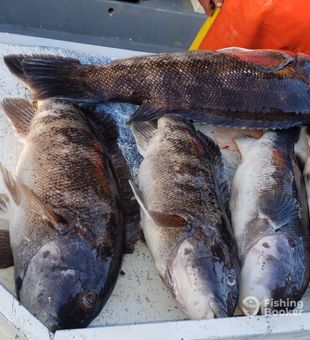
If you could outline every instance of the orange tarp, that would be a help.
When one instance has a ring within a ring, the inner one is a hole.
[[[222,8],[205,36],[196,48],[212,50],[234,46],[257,49],[277,49],[290,50],[294,52],[302,52],[310,54],[310,0],[252,0],[248,1],[244,0],[225,0]]]

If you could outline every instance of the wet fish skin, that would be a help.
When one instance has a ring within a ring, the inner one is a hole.
[[[267,132],[258,140],[251,137],[245,137],[235,140],[242,155],[242,160],[236,172],[232,187],[232,192],[230,204],[232,217],[232,223],[242,263],[241,273],[239,306],[245,314],[266,313],[271,310],[275,309],[275,302],[284,301],[289,301],[288,305],[282,308],[286,310],[301,298],[309,282],[310,249],[309,238],[309,221],[304,182],[299,169],[295,162],[293,153],[294,145],[298,138],[298,129],[283,131]],[[255,310],[251,309],[246,301],[254,297],[258,302]]]
[[[223,203],[220,197],[214,172],[221,176],[222,167],[220,151],[212,141],[206,137],[203,143],[201,135],[188,123],[168,117],[163,117],[158,120],[158,128],[149,122],[133,123],[132,127],[140,152],[144,158],[139,169],[138,180],[139,188],[134,189],[141,206],[141,224],[146,242],[154,259],[157,270],[166,284],[170,288],[182,310],[192,319],[198,319],[231,316],[235,310],[238,294],[239,266],[236,246],[229,230],[230,226]],[[225,183],[221,182],[222,188],[226,190]]]
[[[23,71],[33,91],[38,99],[57,97],[80,101],[121,101],[142,105],[134,115],[131,120],[146,120],[158,118],[164,114],[168,114],[215,125],[245,128],[284,128],[310,123],[310,89],[309,82],[310,58],[304,54],[293,55],[279,51],[265,50],[234,49],[216,52],[206,51],[197,51],[141,57],[115,61],[107,65],[82,65],[76,60],[44,56],[7,56],[4,60],[11,71],[16,72],[16,60],[21,61]]]
[[[25,145],[18,162],[17,171],[16,189],[22,200],[14,202],[11,198],[11,214],[8,219],[10,223],[10,240],[13,253],[15,277],[17,295],[23,305],[52,331],[63,328],[85,327],[99,313],[114,287],[121,264],[124,248],[124,235],[123,217],[115,174],[113,173],[107,151],[96,135],[86,115],[75,105],[57,100],[39,101],[39,108],[33,115],[28,133],[23,135]],[[3,108],[8,111],[17,110],[21,115],[25,101],[6,100]]]

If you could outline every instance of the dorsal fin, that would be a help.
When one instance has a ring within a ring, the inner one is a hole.
[[[124,218],[124,223],[126,232],[125,251],[127,253],[132,253],[134,249],[134,245],[140,237],[141,232],[139,226],[139,205],[133,198],[132,191],[128,182],[131,177],[128,165],[124,156],[117,143],[119,135],[117,124],[114,120],[108,113],[100,111],[96,111],[94,105],[86,105],[81,108],[88,119],[94,130],[99,141],[108,151],[109,161],[112,171],[117,182]]]
[[[57,231],[63,231],[64,227],[64,219],[59,215],[50,207],[46,204],[27,186],[19,180],[13,176],[9,170],[7,170],[0,162],[0,174],[1,172],[6,187],[9,193],[16,205],[20,205],[23,199],[25,199],[36,213],[49,221]]]
[[[131,129],[136,141],[139,153],[143,156],[143,155],[148,147],[150,141],[154,135],[156,130],[156,123],[153,121],[133,121],[130,126]]]
[[[214,167],[214,175],[218,185],[219,189],[220,198],[223,204],[229,217],[229,200],[230,198],[228,185],[225,176],[225,171],[224,164],[222,160],[222,155],[219,146],[210,138],[200,132],[197,132],[198,136],[202,142],[205,147],[207,153]]]
[[[250,50],[233,47],[235,48],[230,48],[220,50],[222,52],[233,55],[242,60],[248,63],[252,63],[261,71],[269,73],[278,71],[282,69],[290,63],[295,60],[295,57],[287,53],[279,51],[273,50]]]
[[[97,133],[99,138],[104,144],[108,148],[116,143],[119,135],[117,125],[111,116],[104,112],[96,111],[94,105],[85,105],[79,106],[94,127]]]
[[[35,114],[35,109],[30,101],[24,99],[16,98],[7,98],[3,100],[2,105],[4,111],[6,115],[10,121],[17,134],[21,137],[25,137],[29,132],[32,119]]]

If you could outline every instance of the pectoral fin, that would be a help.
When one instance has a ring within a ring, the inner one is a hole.
[[[140,190],[135,183],[131,180],[129,180],[129,183],[131,187],[135,197],[139,205],[144,212],[148,215],[150,215],[149,214],[144,204],[141,191]]]
[[[183,227],[187,225],[187,221],[180,216],[177,215],[164,213],[155,211],[148,211],[143,201],[142,194],[137,186],[131,181],[129,181],[135,196],[138,202],[144,213],[148,215],[154,222],[157,226],[164,227]]]
[[[18,136],[25,137],[29,132],[32,119],[35,114],[35,110],[31,102],[27,100],[18,98],[7,98],[2,101],[2,106],[6,115],[14,128]]]
[[[292,197],[286,194],[282,193],[269,193],[260,197],[259,206],[260,210],[263,215],[269,220],[272,227],[277,230],[286,225],[290,223],[294,222],[295,219],[299,218],[300,211],[297,200]]]
[[[0,269],[2,269],[10,267],[14,265],[13,258],[12,249],[11,251],[9,232],[8,230],[0,230]]]
[[[6,187],[12,199],[17,206],[21,204],[22,200],[26,200],[34,211],[39,215],[48,220],[57,231],[63,232],[64,228],[64,219],[59,215],[50,207],[45,203],[27,186],[15,177],[0,163],[0,174],[1,172]]]

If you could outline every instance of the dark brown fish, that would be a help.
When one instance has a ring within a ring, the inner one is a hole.
[[[141,207],[141,224],[146,242],[155,261],[156,268],[164,281],[173,293],[181,309],[192,319],[200,319],[231,316],[234,312],[238,298],[239,278],[239,266],[237,249],[227,214],[228,202],[228,190],[223,175],[223,165],[219,148],[211,139],[200,134],[188,122],[166,116],[159,119],[157,128],[150,122],[133,123],[132,127],[140,152],[143,157],[138,176],[139,189],[132,186]]]
[[[267,50],[245,50],[235,48],[217,52],[205,51],[197,51],[141,57],[115,61],[107,65],[81,65],[78,60],[46,56],[5,56],[5,64],[15,73],[24,72],[37,99],[56,97],[79,101],[121,101],[142,105],[133,116],[131,120],[147,120],[157,118],[165,114],[169,114],[201,122],[222,126],[256,128],[284,128],[310,123],[310,88],[309,84],[310,68],[310,58],[304,54],[293,55],[279,51]]]
[[[86,327],[101,310],[114,287],[121,265],[125,244],[124,210],[121,201],[117,175],[108,153],[111,128],[107,127],[107,133],[99,137],[92,121],[77,105],[59,100],[51,100],[39,101],[37,110],[25,99],[8,99],[3,102],[4,111],[23,140],[25,145],[19,159],[15,178],[0,164],[0,169],[9,195],[0,194],[0,216],[8,220],[10,225],[9,238],[7,231],[0,231],[0,243],[1,267],[12,265],[13,254],[15,278],[17,295],[23,305],[52,331],[62,328]]]

